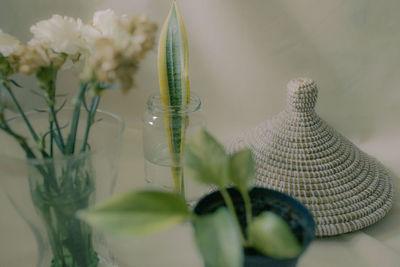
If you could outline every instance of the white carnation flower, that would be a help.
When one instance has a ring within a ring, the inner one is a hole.
[[[110,9],[99,11],[98,11],[94,13],[93,20],[93,26],[95,26],[101,33],[103,37],[107,37],[112,36],[119,27],[119,17],[115,15],[114,11]]]
[[[154,35],[157,28],[155,24],[149,22],[146,17],[130,17],[125,15],[121,16],[116,16],[113,10],[109,10],[97,11],[91,24],[100,34],[91,41],[91,49],[81,78],[86,81],[95,80],[102,82],[104,84],[119,84],[124,92],[133,86],[133,76],[138,68],[138,63],[142,60],[144,56],[154,45]]]
[[[95,28],[91,25],[89,25],[85,24],[82,28],[82,37],[84,40],[86,42],[88,51],[84,51],[86,52],[90,52],[90,49],[92,49],[96,41],[102,37],[102,35],[100,31]]]
[[[117,46],[122,48],[127,46],[130,41],[131,35],[127,28],[129,23],[131,19],[127,15],[117,16],[113,10],[109,9],[105,10],[94,12],[93,22],[93,26],[100,32],[100,38],[108,38],[113,40]]]
[[[20,49],[22,45],[20,41],[15,38],[15,37],[5,33],[0,29],[0,54],[1,54],[6,57],[12,53],[14,53]]]
[[[75,55],[79,53],[83,53],[87,48],[87,43],[83,36],[88,30],[89,25],[84,25],[80,19],[76,19],[66,16],[54,15],[49,19],[40,21],[31,27],[30,31],[33,33],[34,37],[29,43],[29,45],[35,45],[39,43],[45,43],[57,53],[65,53],[69,55]]]
[[[56,69],[60,69],[63,65],[66,59],[59,53],[54,52],[53,49],[49,48],[45,43],[41,43],[33,46],[26,46],[22,47],[20,51],[16,54],[19,58],[19,72],[27,75],[31,75],[35,74],[43,67],[52,67]]]

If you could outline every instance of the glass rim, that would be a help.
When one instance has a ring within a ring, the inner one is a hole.
[[[26,156],[22,158],[20,157],[8,155],[4,153],[0,153],[0,158],[25,162],[33,165],[37,165],[46,163],[51,162],[60,162],[74,160],[79,160],[90,156],[97,153],[98,151],[102,151],[104,149],[95,149],[89,151],[81,152],[76,154],[64,155],[57,155],[52,158],[27,158]],[[113,113],[99,109],[97,109],[95,114],[99,113],[107,116],[115,120],[119,126],[119,128],[115,136],[117,137],[121,137],[126,126],[123,118]],[[7,119],[8,122],[23,118],[22,117],[21,114],[15,114],[15,115]],[[44,113],[36,111],[29,111],[24,113],[26,116],[33,115],[39,115]],[[60,112],[68,110],[73,112],[74,108],[72,106],[63,108]],[[81,110],[87,111],[82,107]]]
[[[147,104],[147,108],[153,113],[176,113],[180,114],[191,113],[199,110],[201,106],[201,100],[199,96],[197,94],[193,93],[190,94],[190,103],[186,105],[166,105],[162,104],[162,101],[161,96],[158,92],[154,92],[148,96],[146,104]]]

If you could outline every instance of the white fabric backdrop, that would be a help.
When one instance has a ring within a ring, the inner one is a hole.
[[[201,97],[209,129],[223,140],[236,135],[279,112],[285,106],[286,83],[293,78],[305,76],[315,79],[320,88],[317,110],[322,117],[366,151],[379,159],[393,172],[399,196],[400,156],[400,15],[400,1],[393,0],[379,1],[356,0],[350,1],[329,1],[307,0],[298,1],[234,0],[178,0],[187,29],[189,41],[191,88]],[[303,266],[343,266],[378,266],[384,258],[387,266],[400,266],[400,207],[397,195],[394,211],[381,223],[362,232],[316,242],[303,260]],[[15,35],[23,41],[30,40],[29,26],[38,20],[48,18],[55,13],[71,16],[78,16],[87,22],[95,10],[110,8],[121,14],[136,14],[145,13],[160,26],[168,13],[170,0],[0,0],[0,28],[4,31]],[[108,93],[102,103],[102,108],[121,114],[127,121],[126,144],[118,187],[119,191],[143,185],[141,163],[140,117],[144,109],[146,96],[151,92],[158,90],[156,66],[156,53],[154,49],[145,59],[136,78],[136,90],[123,97],[117,92]],[[148,248],[161,242],[143,241],[123,247],[123,241],[115,242],[116,254],[120,254],[122,266],[128,266],[130,250],[134,251],[131,266],[182,266],[200,266],[199,260],[190,244],[190,239],[186,229],[178,233],[183,243],[176,244],[174,248],[159,247],[159,257],[150,256]],[[0,266],[9,266],[18,256],[14,250],[31,251],[30,234],[1,193],[0,198],[0,211],[4,216],[0,220],[0,231],[11,239],[15,237],[14,247],[4,237],[0,239]],[[76,88],[76,75],[72,72],[61,75],[60,85],[63,89]],[[132,179],[132,161],[139,173]],[[17,240],[29,238],[22,246]],[[20,93],[27,103],[33,100]],[[3,227],[13,227],[13,231],[5,231]],[[32,82],[28,79],[24,79],[25,85]],[[17,228],[18,234],[12,233]]]

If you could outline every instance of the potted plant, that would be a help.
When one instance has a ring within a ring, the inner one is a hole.
[[[39,254],[37,266],[92,267],[113,265],[112,257],[97,254],[98,247],[105,243],[94,234],[89,226],[74,216],[76,211],[88,207],[111,192],[116,179],[120,142],[124,123],[118,116],[98,110],[99,104],[106,90],[120,87],[125,92],[133,86],[133,77],[141,60],[154,43],[155,24],[149,22],[146,17],[117,16],[111,9],[95,12],[92,22],[85,24],[79,19],[54,15],[49,19],[40,21],[31,27],[33,37],[27,44],[23,44],[13,36],[0,31],[0,140],[2,151],[0,151],[0,181],[4,190],[16,209],[32,229],[38,242]],[[28,90],[17,83],[11,75],[22,74],[35,76],[39,87],[31,90],[43,99],[44,107],[33,112],[26,112],[16,91]],[[83,66],[80,83],[72,100],[72,108],[63,108],[69,100],[57,90],[57,79],[59,72],[66,68]],[[24,154],[16,158],[8,155],[18,151]],[[18,115],[7,112],[8,108],[12,108]],[[19,148],[8,148],[15,143]]]
[[[206,266],[215,267],[270,266],[295,266],[298,258],[312,240],[314,236],[315,226],[311,214],[301,203],[282,193],[262,188],[250,189],[255,175],[253,159],[250,150],[245,149],[229,156],[222,147],[205,129],[200,129],[188,143],[185,149],[184,160],[185,166],[193,178],[205,184],[217,187],[218,191],[209,194],[199,201],[192,212],[180,195],[158,191],[138,191],[115,197],[94,209],[80,212],[79,217],[96,227],[113,232],[133,236],[147,234],[162,230],[190,219],[194,228],[195,240]]]

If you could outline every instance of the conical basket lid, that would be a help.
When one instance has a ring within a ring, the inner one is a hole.
[[[391,207],[393,190],[391,178],[383,166],[376,160],[363,152],[348,140],[332,128],[315,113],[314,108],[317,98],[318,90],[314,81],[306,78],[299,78],[288,83],[287,107],[272,120],[264,122],[233,141],[228,149],[232,152],[247,146],[251,149],[256,160],[257,178],[256,185],[271,188],[289,194],[304,203],[313,213],[317,226],[317,236],[331,236],[358,230],[374,223],[386,215]]]

